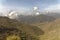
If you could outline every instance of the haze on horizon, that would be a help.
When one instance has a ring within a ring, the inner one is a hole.
[[[31,11],[32,10],[34,6],[38,6],[39,7],[39,11],[53,11],[60,10],[60,0],[0,0],[0,12],[2,12],[6,13],[7,11],[14,10],[19,10],[17,11],[22,12]]]

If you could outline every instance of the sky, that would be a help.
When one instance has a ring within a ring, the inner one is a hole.
[[[58,11],[60,8],[60,0],[0,0],[0,11],[3,10],[4,11],[13,9],[14,10],[19,10],[23,12],[23,11],[27,11],[32,10],[34,6],[35,6],[39,7],[39,11],[43,11],[47,10],[48,11],[52,11],[53,9],[53,11],[57,9]]]

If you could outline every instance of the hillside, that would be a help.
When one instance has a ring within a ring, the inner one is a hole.
[[[30,24],[31,25],[23,23],[21,21],[20,22],[16,20],[10,19],[6,17],[0,17],[0,33],[2,28],[3,29],[3,28],[7,28],[11,30],[13,29],[14,30],[15,29],[15,30],[20,30],[24,32],[26,32],[27,35],[31,37],[33,36],[33,39],[34,37],[38,39],[39,38],[40,40],[60,40],[59,36],[60,37],[60,19],[56,19],[55,21],[51,21],[51,22],[44,22],[44,23],[42,22],[42,23]],[[4,32],[5,29],[3,31]],[[36,40],[35,38],[34,40]],[[16,29],[17,28],[17,29]],[[18,32],[19,33],[19,32]],[[0,34],[1,34],[1,33]],[[3,34],[3,33],[2,33]],[[0,38],[1,38],[1,37]],[[30,38],[31,39],[31,38]],[[28,40],[29,40],[29,39]]]
[[[6,17],[0,17],[0,28],[3,28],[1,27],[6,28],[17,28],[18,30],[22,30],[23,32],[27,32],[25,33],[32,36],[36,36],[44,34],[44,31],[43,31],[39,28],[38,27],[27,24],[25,24],[21,22],[19,22],[15,20],[10,19]],[[4,30],[3,31],[4,33]]]
[[[38,15],[32,16],[31,15],[29,16],[19,15],[17,20],[18,20],[25,23],[31,23],[29,24],[33,23],[37,23],[48,22],[55,20],[55,18],[53,17],[42,14]]]
[[[42,29],[45,33],[43,36],[40,36],[40,40],[60,40],[60,19],[58,19],[52,22],[42,23],[40,25],[36,25],[35,23],[35,25]]]

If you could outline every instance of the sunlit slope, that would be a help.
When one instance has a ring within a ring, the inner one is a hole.
[[[46,23],[40,26],[45,32],[45,34],[41,36],[40,35],[40,40],[60,40],[60,19],[58,19],[54,21],[49,23]]]

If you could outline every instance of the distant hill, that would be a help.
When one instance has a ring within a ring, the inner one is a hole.
[[[33,23],[37,23],[48,22],[55,20],[55,18],[53,17],[42,14],[39,15],[31,16],[32,15],[28,16],[24,16],[22,15],[18,16],[18,20],[25,23],[31,23],[29,24]]]
[[[44,34],[44,31],[37,27],[38,26],[34,26],[27,24],[25,24],[21,22],[7,18],[8,17],[0,17],[0,28],[4,27],[5,28],[16,28],[23,31],[23,32],[27,32],[25,33],[32,36],[36,36]],[[0,29],[0,31],[1,31],[1,30]],[[4,30],[3,31],[4,33]]]
[[[60,18],[60,13],[50,13],[46,14],[46,15],[56,18]]]

